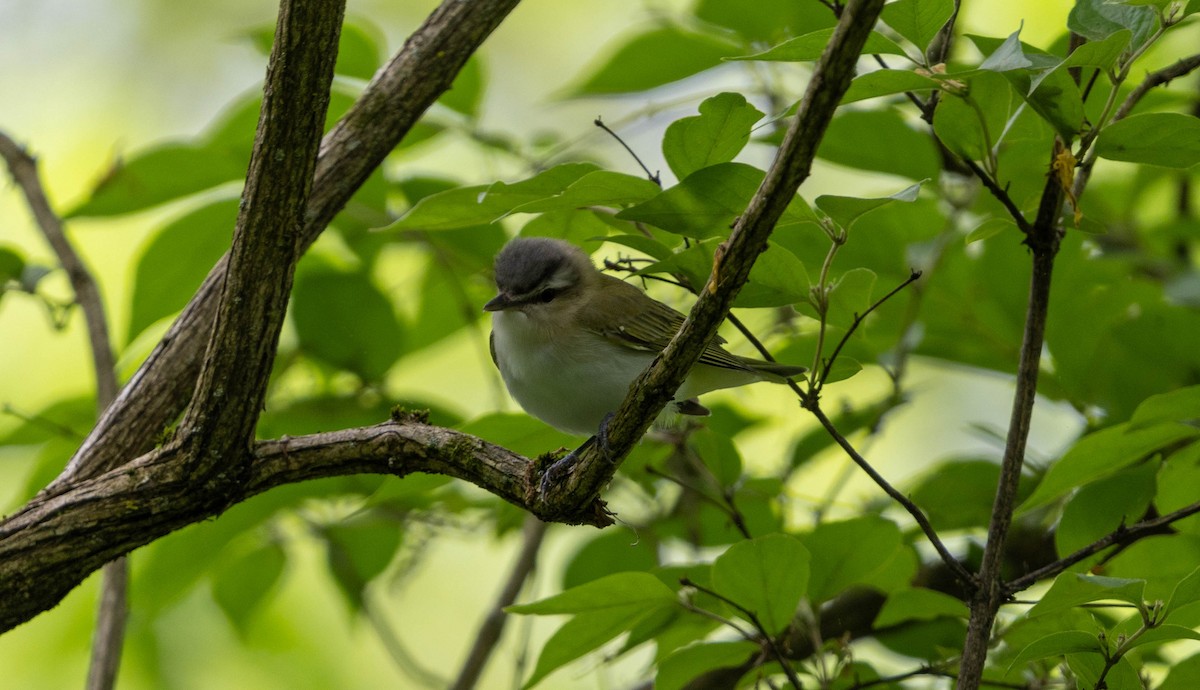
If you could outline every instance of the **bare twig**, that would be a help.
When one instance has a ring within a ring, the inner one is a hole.
[[[970,592],[976,578],[951,554],[919,507],[894,487],[873,468],[839,432],[821,408],[815,396],[805,399],[805,407],[810,410],[834,440],[871,479],[912,516],[936,550],[944,563]]]
[[[752,611],[732,600],[709,588],[704,587],[685,577],[680,579],[682,585],[690,587],[724,602],[738,611],[755,627],[760,637],[759,641],[765,644],[776,661],[780,664],[793,687],[797,690],[803,690],[803,686],[789,660],[772,635],[764,626],[754,611]]]
[[[922,272],[913,270],[906,280],[870,305],[862,314],[855,314],[852,324],[839,341],[830,357],[826,361],[812,395],[819,396],[822,389],[839,354],[852,335],[865,320],[868,315],[909,285],[913,283],[921,277]]]
[[[650,181],[661,187],[662,185],[659,173],[651,173],[648,168],[628,144],[615,132],[603,123],[602,119],[598,117],[594,121],[594,125],[600,128],[614,138],[617,142],[621,144],[643,170]]]
[[[1136,541],[1143,537],[1157,532],[1167,525],[1190,516],[1200,513],[1200,501],[1162,516],[1140,522],[1128,527],[1122,527],[1067,556],[1028,573],[1006,584],[1004,588],[1009,595],[1025,589],[1040,580],[1054,576],[1093,555],[1111,546]]]
[[[962,161],[980,181],[983,185],[1005,208],[1023,234],[1029,234],[1030,226],[1023,213],[1012,200],[1005,189],[999,186],[995,180],[974,161],[963,156]]]
[[[522,531],[522,544],[516,560],[513,564],[508,578],[497,600],[481,626],[465,662],[451,690],[469,690],[475,686],[488,659],[498,643],[507,619],[504,609],[515,602],[518,595],[536,566],[538,556],[548,525],[533,515],[528,515],[525,520]]]
[[[0,131],[0,157],[4,158],[17,185],[23,192],[38,225],[67,274],[77,303],[83,312],[87,330],[97,390],[97,415],[101,414],[115,398],[119,388],[105,310],[97,282],[65,233],[61,219],[51,207],[40,181],[36,160],[4,133]],[[114,687],[120,663],[126,626],[128,566],[125,557],[119,557],[103,568],[103,581],[86,686],[89,690],[108,690]]]
[[[0,131],[0,157],[4,158],[15,181],[25,196],[39,227],[66,272],[73,291],[85,318],[96,378],[98,404],[101,411],[117,396],[114,358],[110,342],[103,303],[96,281],[66,236],[60,218],[52,209],[46,196],[38,175],[36,160],[6,134]]]
[[[1032,250],[1033,258],[1023,340],[1020,351],[1010,423],[984,551],[978,576],[978,587],[970,603],[970,615],[957,687],[961,690],[978,689],[982,676],[995,615],[1006,595],[1001,579],[1002,558],[1014,510],[1036,394],[1040,361],[1049,307],[1052,270],[1061,239],[1060,216],[1064,191],[1056,176],[1050,174],[1045,185],[1037,216],[1025,238],[1025,244]],[[1051,156],[1051,164],[1059,150],[1059,142]]]

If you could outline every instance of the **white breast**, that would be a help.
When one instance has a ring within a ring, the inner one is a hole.
[[[511,395],[530,414],[564,432],[584,436],[594,435],[605,416],[616,409],[624,398],[632,381],[650,362],[652,354],[623,348],[588,334],[565,336],[555,330],[542,328],[521,311],[506,311],[493,314],[494,345],[498,367]]]

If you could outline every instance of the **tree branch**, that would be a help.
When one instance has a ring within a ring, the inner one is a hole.
[[[119,389],[106,315],[98,284],[66,235],[60,217],[51,207],[40,180],[36,160],[4,133],[0,131],[0,157],[4,158],[16,184],[23,192],[38,225],[67,274],[77,303],[83,312],[92,356],[97,395],[97,415],[102,414],[115,398]],[[127,564],[124,558],[118,558],[105,566],[86,686],[90,690],[106,690],[114,686],[121,659],[127,615]]]
[[[285,0],[281,3],[255,141],[211,336],[194,398],[181,424],[178,438],[198,479],[220,481],[220,485],[195,487],[217,499],[230,483],[238,483],[243,469],[236,461],[250,461],[242,449],[249,448],[263,403],[292,284],[304,211],[312,183],[337,52],[345,0]]]
[[[376,75],[355,104],[323,140],[298,239],[301,252],[313,242],[356,191],[414,125],[421,115],[449,86],[468,58],[520,0],[446,0],[407,41],[405,45]],[[221,283],[228,261],[228,254],[214,267],[194,297],[85,440],[62,475],[45,490],[52,493],[64,490],[71,481],[97,476],[151,450],[156,439],[175,420],[191,398],[215,314]]]
[[[854,73],[857,59],[882,7],[882,0],[853,0],[846,5],[830,42],[815,68],[809,86],[772,165],[744,213],[738,219],[729,238],[718,247],[710,278],[678,333],[644,373],[633,384],[628,395],[608,425],[608,452],[594,444],[586,447],[558,485],[541,497],[551,515],[565,517],[574,513],[593,514],[595,498],[614,475],[619,460],[629,452],[675,392],[707,343],[711,341],[742,285],[746,282],[755,259],[765,248],[775,224],[808,174],[817,146]]]
[[[1157,533],[1164,527],[1184,518],[1200,513],[1200,501],[1168,514],[1153,519],[1141,521],[1129,527],[1123,527],[1065,557],[1034,570],[1006,584],[1004,588],[1006,593],[1010,595],[1025,589],[1040,580],[1055,576],[1087,558],[1113,545],[1132,543],[1146,536]]]
[[[219,515],[227,507],[278,486],[325,477],[359,474],[387,474],[400,477],[416,472],[442,474],[470,482],[538,516],[538,507],[526,499],[534,461],[501,447],[455,431],[426,424],[411,416],[373,426],[256,443],[251,450],[244,483],[229,486],[224,501],[214,502],[197,490],[189,475],[188,457],[177,444],[160,448],[104,475],[74,483],[56,495],[43,494],[0,523],[0,633],[51,607],[93,571],[114,558],[153,541],[178,528]]]
[[[39,228],[66,272],[75,297],[82,310],[86,324],[96,378],[98,408],[101,412],[117,395],[114,357],[110,342],[104,306],[97,284],[87,267],[66,236],[61,220],[51,208],[39,178],[36,160],[6,134],[0,131],[0,157],[4,158],[15,182],[24,194]]]
[[[978,588],[970,603],[970,615],[957,686],[958,690],[973,690],[978,687],[983,672],[994,617],[1006,595],[1001,580],[1002,557],[1014,509],[1036,394],[1039,369],[1049,305],[1052,271],[1061,238],[1059,223],[1064,192],[1056,175],[1048,175],[1035,220],[1024,242],[1032,251],[1033,261],[1023,340],[1020,351],[1010,423],[984,551],[978,576]],[[1063,144],[1057,140],[1050,164]]]

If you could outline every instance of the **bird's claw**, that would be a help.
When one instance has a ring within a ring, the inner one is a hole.
[[[593,445],[598,445],[601,453],[605,459],[612,463],[612,458],[608,441],[608,426],[614,414],[610,412],[602,419],[596,434],[588,439],[580,446],[563,457],[549,465],[543,473],[539,487],[542,495],[545,496],[551,489],[560,484],[564,478],[568,476],[571,470],[583,452]]]

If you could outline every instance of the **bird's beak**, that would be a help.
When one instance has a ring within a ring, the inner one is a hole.
[[[483,310],[492,312],[499,311],[506,309],[513,305],[512,301],[505,293],[501,292],[483,306]]]

